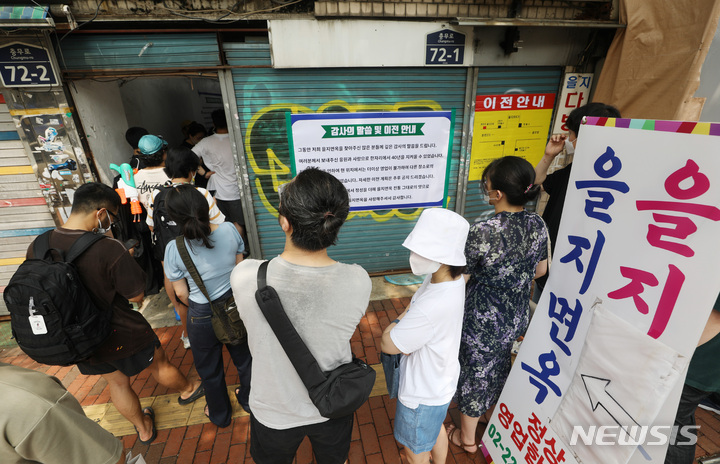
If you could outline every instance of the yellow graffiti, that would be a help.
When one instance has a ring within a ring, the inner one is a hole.
[[[290,181],[291,169],[279,159],[272,148],[265,149],[267,156],[267,167],[261,167],[258,163],[252,148],[252,134],[254,129],[263,116],[274,111],[288,111],[293,114],[304,113],[313,113],[313,110],[305,106],[291,103],[271,104],[253,115],[248,124],[245,139],[245,152],[251,169],[256,176],[255,187],[260,200],[270,214],[276,217],[278,216],[277,208],[270,201],[260,179],[269,175],[272,180],[272,190],[277,194],[279,186]],[[442,111],[442,106],[433,100],[419,100],[393,103],[389,104],[367,103],[351,104],[342,100],[334,100],[321,105],[316,112],[322,113],[331,109],[336,112],[339,107],[349,112],[358,112],[399,111],[410,108],[425,108],[429,111]],[[384,222],[396,217],[403,220],[415,220],[420,214],[423,208],[418,208],[409,213],[396,209],[381,213],[374,211],[354,211],[349,214],[348,219],[369,217],[378,222]],[[287,176],[283,181],[279,176]]]

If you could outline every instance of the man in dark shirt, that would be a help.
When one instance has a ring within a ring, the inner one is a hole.
[[[139,398],[131,387],[130,378],[147,369],[159,384],[180,392],[178,400],[181,404],[187,404],[204,395],[199,379],[192,383],[168,360],[158,338],[149,324],[141,314],[130,307],[129,302],[141,303],[144,297],[145,277],[143,272],[121,242],[109,237],[96,242],[74,261],[83,284],[97,307],[103,310],[112,311],[110,335],[98,348],[90,359],[77,365],[83,375],[101,375],[109,383],[111,398],[118,411],[136,427],[140,442],[147,445],[155,439],[154,411],[150,408],[141,409]],[[89,183],[81,186],[75,194],[71,214],[66,223],[51,234],[50,247],[67,252],[75,241],[86,233],[107,234],[110,230],[120,205],[119,197],[113,189],[101,183]],[[34,244],[30,244],[27,255],[31,257]]]
[[[569,115],[566,122],[568,129],[568,135],[555,134],[551,136],[546,147],[544,155],[535,168],[536,177],[534,183],[541,186],[542,190],[548,193],[549,197],[542,216],[547,225],[553,254],[558,233],[571,171],[572,162],[548,175],[547,171],[555,158],[567,147],[569,156],[573,153],[576,145],[579,131],[584,117],[588,116],[617,118],[621,117],[619,110],[612,106],[603,103],[593,102],[572,111]],[[538,288],[541,292],[547,280],[548,274],[536,280]]]

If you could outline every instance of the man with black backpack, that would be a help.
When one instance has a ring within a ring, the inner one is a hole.
[[[121,201],[113,189],[99,182],[81,185],[75,193],[71,214],[64,226],[41,236],[29,247],[26,260],[6,288],[5,299],[12,316],[12,327],[21,348],[28,346],[36,353],[40,353],[41,362],[60,364],[76,363],[83,375],[101,375],[108,382],[112,401],[120,413],[136,427],[141,444],[150,444],[157,435],[152,407],[141,408],[139,398],[131,387],[130,378],[147,369],[160,385],[180,392],[179,404],[188,404],[205,395],[199,380],[191,382],[168,360],[156,334],[142,315],[131,308],[129,302],[141,303],[144,297],[145,281],[143,271],[120,242],[104,235],[111,229]],[[42,259],[46,268],[52,267],[51,261],[71,261],[79,276],[80,284],[73,279],[62,282],[67,274],[62,272],[43,278],[41,287],[32,284],[33,273],[43,272]],[[95,342],[90,356],[79,361],[69,356],[83,339],[82,331],[89,337],[98,330],[106,330],[107,335],[101,342]],[[88,328],[85,320],[73,321],[80,309],[96,316],[97,328]],[[62,299],[56,292],[57,286],[78,287]],[[86,291],[90,301],[78,299],[79,303],[59,300],[74,298]],[[57,351],[69,353],[64,359],[53,358]],[[32,269],[31,273],[22,273],[22,269]],[[76,243],[82,244],[81,249],[72,246]],[[103,329],[102,320],[109,328]]]

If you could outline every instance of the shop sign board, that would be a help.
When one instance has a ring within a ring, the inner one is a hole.
[[[313,114],[288,114],[287,120],[293,175],[309,167],[317,167],[331,173],[343,182],[350,195],[350,210],[355,211],[443,206],[446,202],[454,125],[454,111],[429,111],[425,112],[400,112]]]
[[[555,93],[539,94],[478,95],[476,99],[470,167],[468,180],[472,181],[479,180],[485,167],[496,158],[511,155],[522,157],[535,166],[543,156],[555,102]]]
[[[426,39],[426,44],[425,65],[462,65],[465,51],[465,34],[455,31],[447,29],[427,34]]]
[[[0,47],[0,78],[4,87],[21,87],[54,86],[59,85],[57,74],[54,69],[48,51],[44,48],[20,42],[16,42]]]
[[[572,110],[588,104],[593,80],[593,73],[565,73],[563,80],[563,84],[553,126],[553,134],[560,134],[567,133],[568,129],[566,125],[567,118]]]
[[[678,440],[686,443],[690,434],[673,432],[672,426],[686,370],[720,288],[718,235],[720,231],[720,124],[588,117],[577,146],[549,279],[482,441],[488,462],[568,463],[663,463],[668,443]]]

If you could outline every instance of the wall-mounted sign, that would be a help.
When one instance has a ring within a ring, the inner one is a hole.
[[[582,74],[578,73],[566,73],[563,80],[563,86],[559,100],[552,133],[557,134],[567,133],[568,129],[566,122],[570,112],[588,103],[592,86],[593,74],[589,73]]]
[[[350,194],[350,211],[444,206],[447,193],[454,115],[452,111],[348,113],[328,114],[288,114],[287,118],[293,175],[309,167],[317,167],[333,174],[345,185]]]
[[[555,94],[542,94],[477,95],[476,101],[473,138],[469,174],[469,181],[480,180],[483,171],[488,164],[497,158],[510,155],[518,156],[528,160],[534,167],[543,155],[555,101]]]
[[[4,87],[49,86],[60,85],[47,50],[41,47],[16,42],[0,47],[0,79]]]
[[[451,30],[443,30],[433,33],[427,34],[426,41],[425,65],[462,65],[465,51],[465,34]]]

